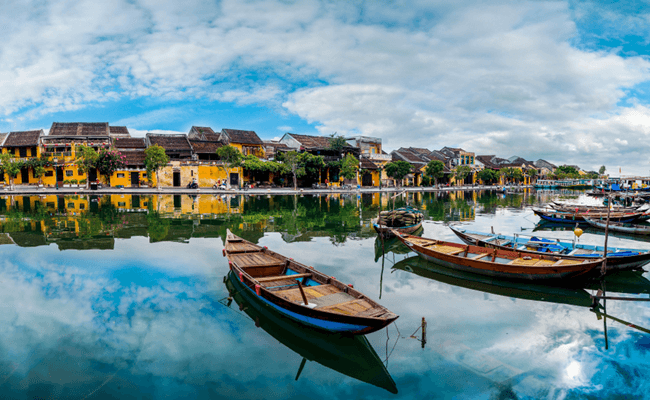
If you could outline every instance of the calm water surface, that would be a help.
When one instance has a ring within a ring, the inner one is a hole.
[[[223,399],[444,398],[497,399],[649,398],[650,302],[607,301],[605,318],[591,311],[589,295],[599,288],[599,282],[583,288],[516,285],[464,275],[450,276],[450,271],[423,262],[394,242],[379,243],[369,221],[381,210],[393,205],[386,195],[357,196],[147,196],[62,197],[42,196],[0,198],[1,234],[0,241],[0,399],[155,399],[162,398]],[[360,339],[333,337],[309,331],[274,314],[257,312],[253,299],[233,291],[222,252],[226,229],[347,282],[401,316],[394,325]],[[530,234],[539,227],[530,207],[556,197],[557,193],[510,195],[488,193],[410,194],[410,201],[425,211],[424,236],[458,241],[447,226],[457,222],[478,230]],[[629,273],[607,279],[607,294],[648,299],[650,288],[649,273]],[[650,249],[650,243],[610,237],[609,244]],[[604,236],[588,230],[579,241],[602,244]],[[534,231],[548,237],[573,238],[572,231]],[[424,345],[421,326],[423,317],[427,323]]]

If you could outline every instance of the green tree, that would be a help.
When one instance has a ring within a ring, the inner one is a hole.
[[[293,179],[293,186],[295,191],[297,188],[297,178],[307,175],[316,175],[325,164],[323,157],[306,152],[302,153],[299,153],[295,151],[284,152],[282,159],[283,164],[284,162],[286,172],[291,174]]]
[[[349,146],[346,140],[343,136],[339,135],[338,136],[336,132],[331,135],[330,136],[329,144],[329,148],[333,150],[338,151],[339,153],[343,151],[343,149]]]
[[[477,178],[483,182],[485,184],[493,184],[497,182],[499,178],[499,175],[497,171],[491,169],[485,168],[477,173]]]
[[[398,161],[394,161],[386,164],[384,168],[386,172],[387,176],[388,176],[394,179],[399,183],[411,172],[412,168],[411,164],[405,161],[400,160]]]
[[[24,163],[26,167],[31,167],[33,172],[33,176],[39,180],[39,184],[42,184],[42,177],[45,173],[45,168],[54,164],[52,162],[44,158],[33,158]]]
[[[558,167],[555,172],[559,177],[561,173],[565,175],[562,175],[568,178],[576,178],[580,176],[578,169],[572,166],[566,165],[565,165]]]
[[[169,158],[166,154],[164,148],[158,145],[153,145],[145,149],[145,158],[144,163],[147,170],[147,175],[150,182],[152,181],[152,174],[155,173],[157,185],[157,189],[160,189],[160,181],[158,175],[160,169],[168,164]]]
[[[97,164],[99,157],[99,155],[95,149],[88,146],[82,145],[75,148],[75,153],[77,157],[75,161],[75,164],[81,173],[86,174],[93,169],[97,168]],[[88,188],[89,183],[88,179],[86,183],[86,188]]]
[[[444,162],[437,160],[431,160],[427,165],[425,169],[425,174],[429,177],[434,178],[434,183],[437,187],[438,179],[444,176]]]
[[[340,173],[344,178],[349,180],[355,178],[358,170],[359,164],[359,160],[353,155],[348,153],[343,159],[341,165]]]
[[[465,178],[469,176],[472,172],[472,171],[471,167],[464,165],[460,165],[455,168],[453,172],[453,175],[457,183],[458,182],[464,182]]]
[[[243,156],[241,152],[235,147],[231,145],[227,145],[221,147],[216,150],[216,154],[222,162],[220,166],[224,171],[226,175],[226,184],[229,189],[230,187],[229,172],[231,168],[235,168],[240,167],[243,160]]]
[[[603,164],[599,169],[598,173],[600,174],[598,175],[604,175],[606,170],[606,168]]]
[[[10,186],[13,190],[14,186],[14,179],[20,171],[24,164],[23,162],[16,159],[13,154],[5,153],[0,155],[0,163],[4,172],[9,176],[10,182]]]
[[[121,153],[115,150],[111,149],[102,149],[99,153],[96,163],[97,169],[105,178],[107,184],[110,186],[110,180],[113,173],[120,169],[123,169],[126,164],[124,160],[125,156],[121,155]]]

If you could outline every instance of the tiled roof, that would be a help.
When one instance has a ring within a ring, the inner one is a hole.
[[[189,132],[196,132],[196,135],[190,135],[191,138],[195,138],[206,141],[219,141],[220,136],[217,132],[216,134],[213,129],[209,127],[203,127],[193,126]]]
[[[25,131],[13,132],[9,133],[5,141],[4,146],[7,147],[37,146],[38,146],[42,130],[34,130],[32,131]]]
[[[126,126],[109,126],[109,131],[111,135],[127,136],[131,136]]]
[[[144,149],[146,147],[144,138],[130,138],[118,137],[113,139],[113,144],[116,148],[121,149],[129,149],[140,148]]]
[[[49,136],[100,136],[109,135],[109,127],[108,123],[64,123],[54,122],[49,132]]]
[[[359,168],[364,169],[379,169],[379,167],[370,160],[366,158],[362,158],[358,161],[360,162],[359,167]]]
[[[223,146],[223,143],[214,141],[205,141],[190,139],[190,142],[195,153],[203,153],[201,154],[210,153],[215,153],[217,149]]]
[[[230,143],[251,144],[262,145],[263,143],[262,141],[254,131],[248,131],[229,129],[222,129],[222,133],[226,135]]]
[[[426,161],[423,159],[418,155],[412,152],[409,149],[401,148],[397,150],[393,152],[393,153],[397,154],[399,158],[403,160],[411,163],[422,164],[426,164]]]
[[[321,148],[330,148],[330,137],[319,136],[301,135],[300,134],[288,133],[291,137],[300,142],[303,147],[308,149]]]
[[[136,150],[134,151],[125,151],[121,152],[121,155],[125,156],[125,161],[127,166],[140,166],[144,165],[145,155],[144,150]]]
[[[157,134],[147,133],[147,136],[151,145],[158,145],[162,147],[166,150],[172,150],[191,151],[191,147],[189,142],[187,138],[184,134]]]

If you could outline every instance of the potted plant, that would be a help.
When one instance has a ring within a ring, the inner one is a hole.
[[[79,181],[79,185],[83,187],[84,186],[87,184],[87,179],[82,179]]]
[[[63,185],[64,189],[66,187],[70,187],[70,180],[67,180],[67,179],[63,181]]]
[[[70,180],[71,186],[72,187],[77,187],[78,185],[78,180],[76,179],[72,179]]]

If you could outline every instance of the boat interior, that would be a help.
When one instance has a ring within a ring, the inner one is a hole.
[[[332,278],[263,247],[255,245],[240,238],[235,237],[227,240],[226,248],[230,261],[247,274],[262,287],[277,296],[287,301],[319,310],[344,315],[381,318],[393,315],[390,311],[368,299],[350,286],[346,286]]]

